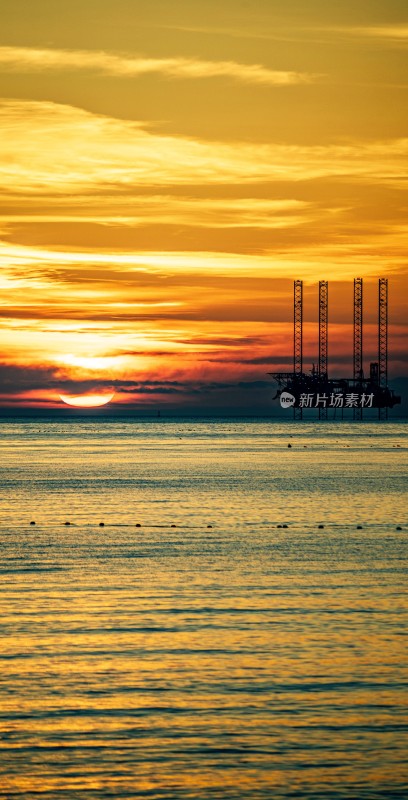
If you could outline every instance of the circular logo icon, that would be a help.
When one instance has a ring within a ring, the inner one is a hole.
[[[296,398],[291,394],[288,392],[282,392],[280,396],[280,404],[282,408],[288,408],[292,407],[295,403]]]

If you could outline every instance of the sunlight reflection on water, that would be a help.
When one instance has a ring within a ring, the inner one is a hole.
[[[406,798],[408,788],[403,745],[407,724],[403,701],[406,684],[406,525],[404,519],[406,425],[372,425],[278,425],[268,422],[185,422],[2,423],[0,566],[4,611],[0,622],[5,643],[2,661],[0,798],[106,798],[266,798]]]

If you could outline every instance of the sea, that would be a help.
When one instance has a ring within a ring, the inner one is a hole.
[[[0,420],[0,560],[1,608],[0,797],[9,800],[101,800],[115,798],[162,800],[388,800],[408,798],[407,737],[407,422],[289,422],[270,419],[227,419],[52,417],[29,418],[18,417]]]

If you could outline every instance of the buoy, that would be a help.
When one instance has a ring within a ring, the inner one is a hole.
[[[292,446],[289,442],[288,447],[288,448],[292,448]]]
[[[278,523],[277,528],[282,528],[282,526],[283,525],[279,524]]]
[[[319,530],[320,529],[324,529],[324,525],[323,524],[319,524],[321,525],[318,525]]]
[[[99,525],[99,527],[104,527],[104,523],[102,522],[100,522]]]
[[[141,527],[141,524],[139,523],[137,523],[136,522],[135,527],[139,527],[137,528]]]
[[[36,524],[35,521],[31,521],[30,524],[31,525],[35,525]]]
[[[402,529],[402,527],[401,526],[397,526],[396,529],[396,530],[401,531]]]
[[[171,528],[176,528],[176,526],[177,525],[173,524],[172,523]]]
[[[357,529],[360,529],[361,531],[362,527],[361,525],[357,525]]]
[[[214,526],[210,525],[207,525],[207,528],[211,528]]]
[[[64,524],[65,526],[69,526],[71,523],[68,521],[67,520]]]
[[[283,524],[282,527],[282,528],[287,529],[288,527],[288,525],[287,524]]]

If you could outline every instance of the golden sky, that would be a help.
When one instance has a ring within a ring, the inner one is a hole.
[[[290,367],[292,344],[292,286],[294,278],[305,279],[305,363],[316,361],[317,280],[330,280],[330,374],[350,375],[352,358],[352,278],[365,277],[365,362],[376,358],[377,277],[389,277],[391,377],[405,375],[407,239],[407,66],[408,12],[405,0],[309,0],[69,0],[2,0],[0,8],[0,178],[0,303],[1,404],[60,405],[59,392],[99,391],[102,385],[116,389],[115,402],[146,406],[237,405],[242,397],[250,405],[274,393],[265,372]]]

